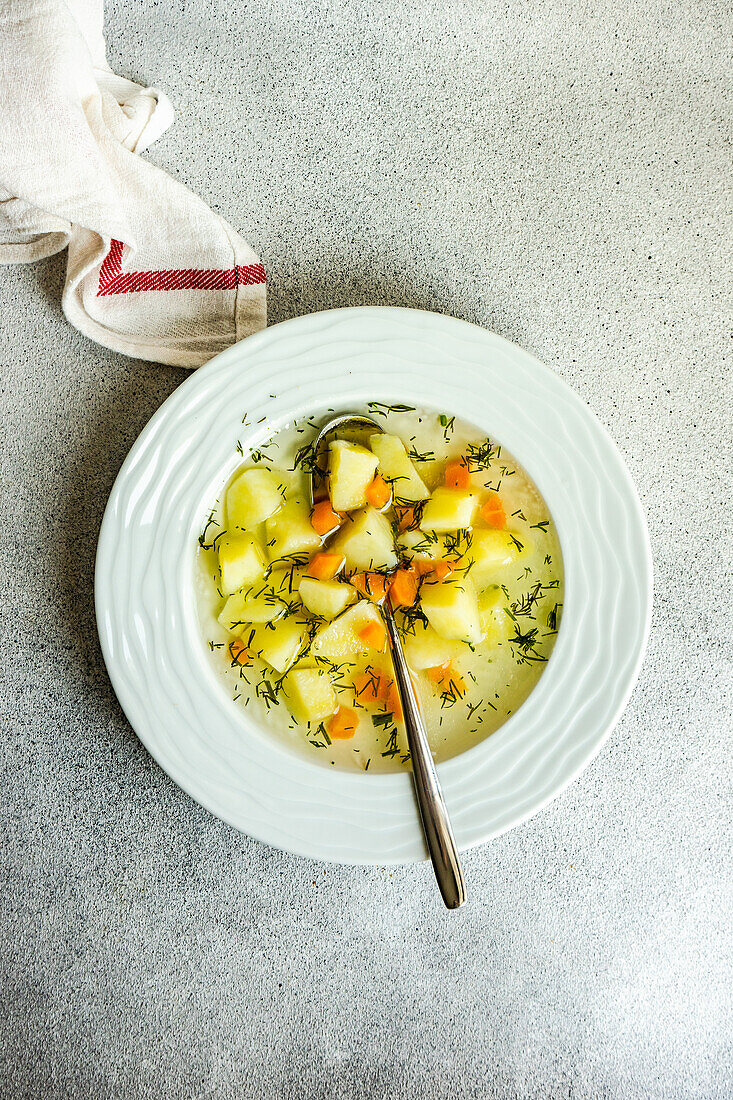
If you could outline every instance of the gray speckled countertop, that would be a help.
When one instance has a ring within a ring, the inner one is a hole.
[[[243,838],[196,806],[150,759],[121,714],[102,664],[93,617],[92,574],[97,531],[113,478],[136,435],[184,373],[108,354],[67,326],[58,307],[64,259],[0,271],[2,353],[3,800],[2,1098],[165,1100],[434,1100],[470,1098],[721,1098],[731,1096],[730,953],[724,934],[725,855],[729,848],[730,640],[730,488],[720,456],[730,457],[731,388],[723,338],[725,45],[728,6],[717,0],[688,3],[450,0],[321,3],[113,0],[106,23],[113,68],[169,91],[180,117],[147,155],[197,190],[255,245],[268,268],[271,320],[338,305],[381,303],[433,308],[489,326],[544,359],[588,401],[625,453],[648,514],[655,560],[656,602],[649,650],[638,686],[613,736],[583,776],[532,821],[465,857],[471,903],[457,915],[441,910],[429,865],[384,870],[310,864]]]

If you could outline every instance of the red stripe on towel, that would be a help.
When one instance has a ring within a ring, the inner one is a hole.
[[[97,296],[135,292],[189,289],[232,289],[240,286],[266,283],[266,274],[262,264],[238,265],[229,269],[184,269],[158,270],[122,273],[123,243],[112,239],[109,252],[101,264]]]

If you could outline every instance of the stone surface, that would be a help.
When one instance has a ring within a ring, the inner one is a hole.
[[[342,3],[113,1],[106,16],[111,65],[119,72],[168,89],[180,117],[147,155],[197,190],[253,242],[268,269],[272,321],[336,305],[407,304],[456,314],[496,330],[546,360],[589,402],[625,453],[648,514],[655,558],[656,604],[649,650],[638,687],[603,753],[568,791],[529,823],[465,857],[471,902],[457,915],[441,910],[428,865],[386,870],[327,866],[293,858],[240,836],[195,805],[154,764],[131,731],[110,689],[97,644],[92,599],[95,541],[112,480],[137,433],[184,373],[111,355],[68,327],[58,308],[64,258],[0,272],[2,351],[3,804],[3,1098],[206,1100],[548,1098],[723,1098],[731,1095],[730,953],[724,932],[729,825],[730,661],[730,375],[722,333],[725,239],[723,190],[727,6],[721,2],[589,4],[581,0]]]

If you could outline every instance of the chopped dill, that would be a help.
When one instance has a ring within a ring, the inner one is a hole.
[[[381,752],[382,757],[395,758],[393,757],[400,754],[398,743],[398,733],[396,728],[393,728],[389,735],[386,745],[385,750]]]
[[[368,408],[378,414],[385,416],[391,413],[403,413],[416,411],[413,406],[402,404],[395,404],[391,405],[380,402],[373,401],[366,404]]]
[[[415,462],[423,462],[435,460],[435,451],[429,451],[422,453],[418,452],[415,447],[410,447],[407,452],[410,459]]]
[[[500,457],[501,448],[493,443],[488,438],[480,444],[472,443],[468,443],[465,449],[465,455],[470,466],[475,470],[488,469],[492,463]]]
[[[515,646],[519,651],[518,663],[523,663],[532,661],[539,662],[545,662],[547,659],[545,655],[536,650],[537,642],[538,628],[535,627],[525,633],[521,632],[518,626],[515,625],[515,635],[509,639],[510,643]]]

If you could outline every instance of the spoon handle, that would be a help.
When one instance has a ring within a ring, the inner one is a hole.
[[[444,800],[429,746],[425,727],[393,614],[387,596],[382,605],[403,713],[411,759],[413,779],[427,846],[433,865],[438,885],[447,908],[456,909],[465,902],[465,886],[463,874]]]

